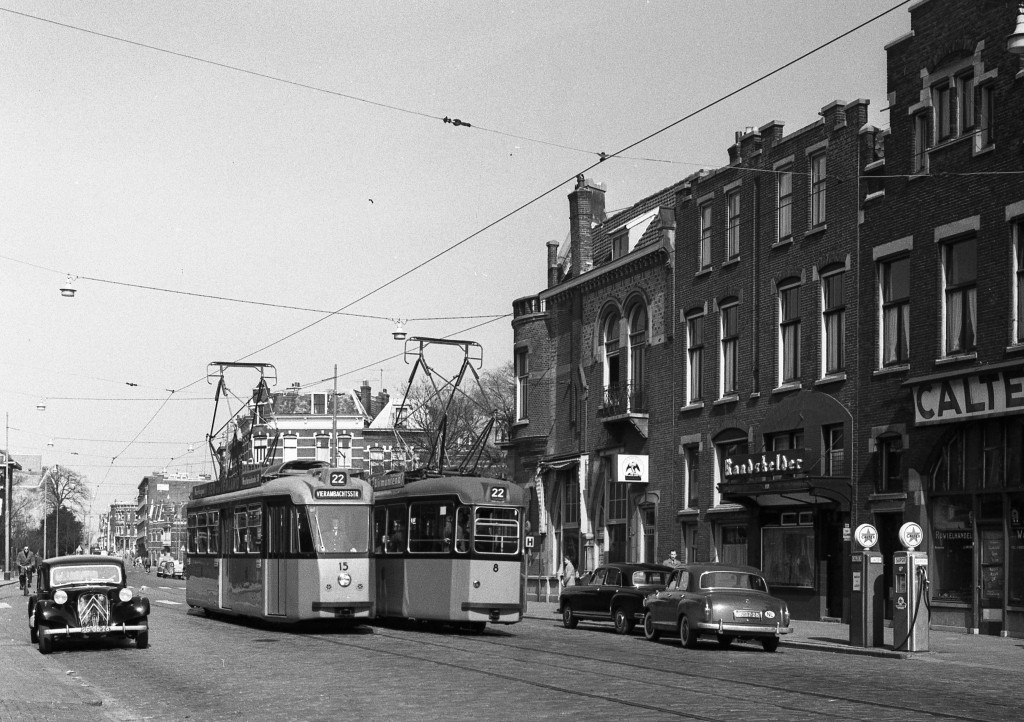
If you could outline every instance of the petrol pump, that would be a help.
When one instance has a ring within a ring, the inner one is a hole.
[[[854,539],[863,548],[852,553],[851,611],[849,628],[850,642],[851,646],[870,647],[880,647],[884,645],[883,610],[883,556],[880,552],[872,550],[878,540],[877,530],[871,524],[860,524],[855,531]]]
[[[894,553],[893,582],[893,641],[895,650],[912,652],[929,651],[929,601],[928,560],[926,552],[916,550],[924,538],[922,527],[913,522],[903,524],[899,532],[899,538],[905,549]]]

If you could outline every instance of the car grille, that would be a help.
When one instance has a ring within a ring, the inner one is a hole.
[[[105,626],[109,624],[109,602],[108,597],[104,594],[82,594],[78,600],[78,609],[79,621],[82,626]]]

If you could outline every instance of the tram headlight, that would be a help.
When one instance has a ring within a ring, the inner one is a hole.
[[[350,574],[346,573],[340,573],[338,576],[338,582],[339,586],[344,587],[348,587],[351,583],[352,579]]]
[[[68,597],[67,593],[63,590],[58,590],[54,593],[53,600],[54,602],[61,605],[67,602]]]

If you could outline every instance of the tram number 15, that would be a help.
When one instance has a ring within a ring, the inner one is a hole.
[[[489,494],[490,501],[495,501],[502,502],[507,501],[507,487],[491,486]]]

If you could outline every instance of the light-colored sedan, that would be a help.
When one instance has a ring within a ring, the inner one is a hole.
[[[678,635],[683,647],[694,648],[700,636],[714,636],[721,647],[728,647],[737,639],[759,640],[766,652],[776,652],[781,636],[791,632],[789,610],[785,602],[771,595],[760,571],[754,567],[710,563],[688,565],[673,572],[665,589],[645,597],[644,633],[648,640],[655,641],[663,634]]]

